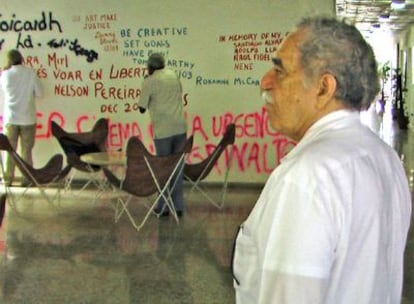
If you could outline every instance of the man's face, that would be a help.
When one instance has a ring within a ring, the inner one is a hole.
[[[284,41],[277,50],[273,59],[274,67],[264,75],[261,82],[261,89],[265,91],[270,95],[265,107],[270,117],[271,126],[276,130],[297,141],[301,139],[306,131],[314,121],[315,112],[316,110],[314,106],[317,92],[316,86],[309,82],[305,88],[304,71],[300,62],[300,52],[298,48],[299,44],[306,38],[306,33],[302,30],[290,34]]]

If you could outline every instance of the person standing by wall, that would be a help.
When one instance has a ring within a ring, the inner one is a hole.
[[[35,71],[27,67],[23,66],[23,55],[17,50],[13,49],[7,52],[7,65],[1,73],[0,81],[4,96],[3,126],[4,132],[8,138],[13,148],[16,149],[19,141],[22,158],[31,165],[33,164],[32,157],[32,150],[35,144],[36,124],[36,112],[35,97],[41,97],[42,93],[42,89],[40,81]],[[12,159],[7,154],[5,157],[5,170],[3,178],[5,184],[12,184],[14,177],[14,164]],[[27,181],[23,181],[22,184],[27,184]]]
[[[176,73],[172,70],[165,67],[165,58],[160,54],[154,53],[149,56],[147,66],[149,75],[144,80],[138,105],[142,114],[148,109],[154,130],[154,142],[157,155],[162,156],[181,152],[185,144],[187,128],[184,112],[182,94],[183,96],[182,85]],[[172,197],[175,207],[178,216],[182,216],[184,211],[183,186],[182,169],[172,181],[175,186],[172,193]],[[161,198],[155,211],[163,216],[167,216],[170,212],[165,208],[165,202]]]
[[[249,303],[308,304],[312,303],[341,304],[357,303],[364,304],[392,304],[401,302],[404,254],[411,215],[411,200],[407,177],[397,153],[359,120],[359,111],[366,108],[375,98],[379,90],[376,60],[372,49],[355,27],[333,18],[315,17],[303,19],[294,32],[290,33],[275,53],[272,69],[262,77],[261,87],[272,128],[299,142],[272,173],[251,213],[241,226],[237,235],[232,263],[237,304]]]

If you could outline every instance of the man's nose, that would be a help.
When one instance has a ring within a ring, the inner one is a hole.
[[[272,69],[265,73],[261,80],[261,90],[269,90],[273,88],[273,83],[275,75],[275,71]]]

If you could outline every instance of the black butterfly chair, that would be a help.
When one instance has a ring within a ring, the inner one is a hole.
[[[66,161],[71,167],[75,169],[66,183],[66,189],[72,189],[72,184],[77,171],[89,174],[90,179],[74,194],[78,195],[91,184],[95,185],[99,189],[106,187],[102,182],[102,178],[100,175],[101,167],[96,165],[89,164],[81,160],[81,156],[88,153],[101,152],[106,150],[106,144],[108,133],[108,122],[106,118],[101,118],[96,122],[91,131],[78,133],[74,132],[67,132],[55,122],[52,121],[51,126],[53,136],[57,139],[66,156]]]
[[[7,152],[13,160],[21,173],[25,177],[29,183],[24,189],[20,196],[17,196],[11,189],[11,187],[5,184],[5,190],[12,207],[16,209],[16,202],[25,195],[30,186],[35,186],[46,201],[53,206],[56,198],[60,202],[60,190],[63,186],[65,177],[66,177],[71,169],[70,164],[63,168],[63,156],[60,154],[56,154],[48,161],[44,167],[40,168],[35,168],[22,159],[20,155],[13,149],[6,135],[0,133],[0,150]],[[57,190],[55,194],[51,196],[47,194],[46,189],[51,189],[53,188]],[[4,170],[3,163],[1,160],[1,168],[4,176]]]
[[[125,176],[120,180],[112,171],[106,168],[102,168],[109,182],[116,190],[120,190],[115,208],[115,221],[118,221],[122,214],[125,212],[135,229],[138,231],[142,228],[156,206],[158,201],[161,197],[165,200],[170,212],[178,223],[178,218],[170,194],[174,186],[172,183],[173,178],[183,167],[185,155],[191,152],[193,141],[192,135],[187,140],[184,148],[181,153],[164,156],[156,156],[151,154],[137,137],[131,137],[128,141],[126,155],[127,158]],[[134,197],[154,197],[147,206],[148,210],[139,224],[135,219],[128,208],[128,206]],[[128,198],[124,199],[125,194]]]
[[[195,164],[191,164],[185,163],[184,168],[184,179],[189,182],[190,182],[191,186],[190,192],[191,194],[196,188],[207,200],[220,209],[224,204],[227,191],[228,182],[228,178],[232,162],[233,152],[233,145],[235,141],[235,124],[232,123],[228,125],[222,138],[212,153],[207,158],[200,162]],[[212,195],[208,194],[206,189],[202,187],[201,182],[207,177],[218,160],[227,147],[227,146],[231,146],[229,161],[226,165],[226,170],[224,176],[224,180],[220,200],[213,199]]]

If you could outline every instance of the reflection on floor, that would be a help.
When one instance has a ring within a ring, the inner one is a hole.
[[[235,303],[229,266],[234,234],[238,226],[250,211],[260,192],[260,187],[232,186],[229,190],[225,206],[220,211],[200,196],[187,196],[188,211],[178,225],[172,218],[161,218],[151,217],[142,230],[137,234],[125,215],[115,224],[109,196],[94,201],[95,190],[91,190],[78,198],[63,196],[61,207],[56,210],[36,197],[20,202],[15,211],[8,207],[6,217],[0,230],[0,303],[68,303],[72,304],[79,303],[181,303],[220,304]],[[395,129],[385,132],[382,121],[377,130],[386,141],[396,149],[403,159],[411,182],[413,182],[414,163],[414,133],[399,131]],[[414,303],[414,234],[411,230],[406,253],[404,303]],[[143,201],[139,200],[133,204],[133,214],[140,215],[143,211]]]
[[[178,225],[172,217],[158,219],[152,216],[138,234],[124,215],[118,223],[114,223],[114,212],[107,197],[93,203],[94,191],[90,191],[76,200],[63,197],[60,208],[56,211],[43,201],[21,201],[15,213],[10,207],[1,230],[4,254],[0,266],[1,303],[223,303],[234,303],[231,275],[229,269],[229,262],[235,229],[250,210],[261,189],[230,189],[226,205],[220,210],[195,195],[187,198],[188,211]],[[142,201],[137,201],[133,209],[133,214],[140,215],[144,210]]]

